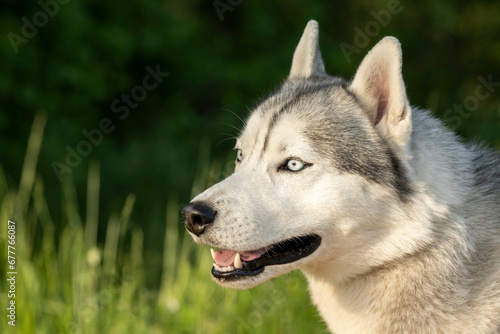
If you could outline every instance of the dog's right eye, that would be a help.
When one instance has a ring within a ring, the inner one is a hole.
[[[304,169],[304,168],[312,166],[312,164],[311,163],[307,163],[297,158],[290,158],[283,164],[278,168],[278,172],[280,170],[294,172],[298,172]]]
[[[291,171],[295,171],[294,172],[302,170],[305,166],[305,165],[302,161],[294,159],[292,159],[287,161],[286,168]]]
[[[243,157],[243,155],[242,150],[238,149],[237,148],[237,153],[236,162],[240,163],[242,161]]]

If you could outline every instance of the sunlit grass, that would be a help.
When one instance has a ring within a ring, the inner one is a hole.
[[[61,222],[55,222],[44,196],[44,184],[42,178],[36,176],[36,164],[43,133],[44,118],[40,116],[35,122],[28,146],[22,179],[18,188],[9,188],[0,165],[0,278],[7,272],[7,219],[16,220],[16,327],[8,326],[5,307],[8,302],[5,280],[2,285],[0,333],[221,333],[325,333],[325,328],[309,300],[305,279],[297,272],[278,278],[247,291],[223,289],[211,281],[210,272],[212,260],[206,247],[195,245],[181,229],[179,198],[171,197],[166,205],[165,224],[165,237],[161,283],[156,289],[147,288],[144,282],[150,271],[145,267],[143,251],[145,241],[142,229],[131,221],[135,198],[132,193],[127,197],[120,212],[111,212],[107,221],[98,221],[100,180],[99,163],[92,162],[89,167],[86,208],[79,208],[73,183],[69,177],[60,185],[63,209]],[[200,160],[200,174],[192,189],[200,189],[226,175],[221,164],[209,164],[207,157]],[[98,224],[106,224],[106,233],[103,244],[97,241]]]

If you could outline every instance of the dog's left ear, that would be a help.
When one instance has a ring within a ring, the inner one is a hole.
[[[306,78],[319,75],[326,75],[323,62],[319,48],[319,43],[318,39],[319,31],[318,23],[314,20],[310,20],[307,25],[296,49],[294,53],[291,70],[289,77],[292,78]]]
[[[352,82],[348,88],[358,97],[368,110],[370,120],[380,134],[392,143],[403,149],[406,145],[410,136],[411,130],[411,110],[407,98],[401,70],[402,64],[402,55],[400,43],[395,37],[385,37],[366,55],[358,69]]]

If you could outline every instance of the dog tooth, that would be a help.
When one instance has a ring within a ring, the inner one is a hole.
[[[215,262],[215,252],[213,248],[210,249],[210,250],[212,257],[214,260]]]
[[[238,269],[242,268],[242,262],[240,256],[239,252],[238,254],[237,252],[234,260],[234,266],[237,270]]]

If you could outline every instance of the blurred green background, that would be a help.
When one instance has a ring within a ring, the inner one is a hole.
[[[228,175],[231,169],[233,139],[253,104],[279,84],[288,75],[293,51],[309,18],[320,23],[320,46],[328,73],[350,78],[366,52],[383,36],[394,35],[401,41],[404,55],[403,72],[411,105],[430,109],[467,140],[476,139],[499,150],[500,144],[500,2],[494,0],[464,1],[273,1],[135,1],[59,0],[24,1],[4,0],[0,7],[0,148],[1,252],[6,248],[6,219],[13,217],[19,220],[21,246],[29,248],[19,260],[34,281],[21,281],[28,305],[19,310],[19,322],[27,332],[182,332],[218,333],[225,332],[301,333],[325,329],[308,300],[303,278],[296,273],[248,292],[225,291],[214,286],[209,277],[210,260],[185,237],[178,209],[203,188]],[[81,307],[77,298],[94,302],[86,322],[79,318]],[[209,289],[204,299],[198,299],[186,282],[188,276],[199,289]],[[281,294],[289,290],[296,296],[281,304],[267,304],[266,300],[284,298]],[[278,305],[304,324],[301,328],[283,317]],[[112,292],[106,304],[97,297],[105,288]],[[153,71],[166,72],[155,80],[143,81]],[[244,322],[226,319],[231,316],[240,317],[243,311],[250,315]],[[95,134],[106,118],[108,133]],[[489,93],[486,98],[477,98],[477,86]],[[86,145],[86,132],[93,133],[94,144]],[[31,133],[34,151],[26,153]],[[136,273],[128,282],[124,273],[128,271]],[[2,274],[6,266],[5,257],[0,260]],[[483,80],[497,83],[484,88]],[[0,329],[10,330],[3,319]],[[61,274],[72,263],[67,277]],[[80,280],[87,282],[81,287],[75,287]],[[59,274],[59,282],[48,282]],[[2,289],[2,306],[7,296]]]

